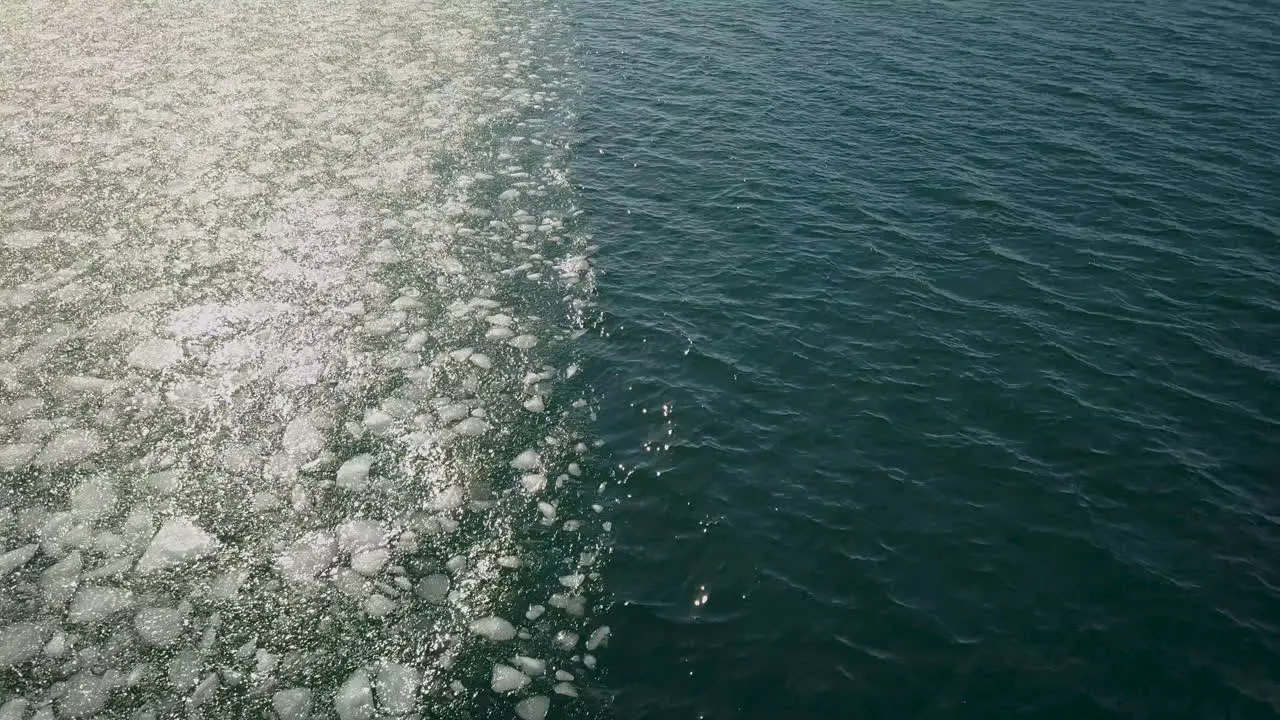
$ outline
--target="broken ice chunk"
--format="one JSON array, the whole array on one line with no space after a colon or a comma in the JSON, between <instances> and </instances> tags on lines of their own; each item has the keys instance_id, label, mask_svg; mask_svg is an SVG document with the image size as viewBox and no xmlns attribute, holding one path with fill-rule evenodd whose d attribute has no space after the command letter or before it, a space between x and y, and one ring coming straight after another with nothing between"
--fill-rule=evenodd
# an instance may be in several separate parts
<instances>
[{"instance_id":1,"label":"broken ice chunk","mask_svg":"<svg viewBox=\"0 0 1280 720\"><path fill-rule=\"evenodd\" d=\"M26 662L37 656L50 637L51 631L47 626L29 621L20 621L0 629L0 669Z\"/></svg>"},{"instance_id":2,"label":"broken ice chunk","mask_svg":"<svg viewBox=\"0 0 1280 720\"><path fill-rule=\"evenodd\" d=\"M378 704L384 712L395 715L403 715L412 711L420 680L420 674L415 668L388 661L383 663L378 670L375 682L376 695Z\"/></svg>"},{"instance_id":3,"label":"broken ice chunk","mask_svg":"<svg viewBox=\"0 0 1280 720\"><path fill-rule=\"evenodd\" d=\"M318 574L333 564L338 554L337 542L332 534L320 531L314 531L306 534L276 558L275 565L276 569L286 580L297 583L308 583L314 581Z\"/></svg>"},{"instance_id":4,"label":"broken ice chunk","mask_svg":"<svg viewBox=\"0 0 1280 720\"><path fill-rule=\"evenodd\" d=\"M509 621L497 616L490 616L472 622L469 628L472 632L487 638L492 641L499 642L511 640L515 637L515 629Z\"/></svg>"},{"instance_id":5,"label":"broken ice chunk","mask_svg":"<svg viewBox=\"0 0 1280 720\"><path fill-rule=\"evenodd\" d=\"M72 601L68 616L69 621L78 624L95 624L132 607L133 593L121 588L106 586L84 586L77 591Z\"/></svg>"},{"instance_id":6,"label":"broken ice chunk","mask_svg":"<svg viewBox=\"0 0 1280 720\"><path fill-rule=\"evenodd\" d=\"M371 720L374 714L374 709L371 686L367 671L363 669L358 669L350 675L339 689L334 701L335 710L341 720Z\"/></svg>"},{"instance_id":7,"label":"broken ice chunk","mask_svg":"<svg viewBox=\"0 0 1280 720\"><path fill-rule=\"evenodd\" d=\"M175 517L165 521L138 562L137 571L142 574L146 574L179 564L189 563L213 553L218 549L219 543L215 538L184 517Z\"/></svg>"},{"instance_id":8,"label":"broken ice chunk","mask_svg":"<svg viewBox=\"0 0 1280 720\"><path fill-rule=\"evenodd\" d=\"M374 461L374 456L367 454L362 454L351 458L344 462L337 471L336 480L338 486L349 489L361 489L367 485L370 471Z\"/></svg>"},{"instance_id":9,"label":"broken ice chunk","mask_svg":"<svg viewBox=\"0 0 1280 720\"><path fill-rule=\"evenodd\" d=\"M276 692L272 697L272 707L280 720L307 720L311 714L312 700L312 693L310 689L304 688L296 688Z\"/></svg>"},{"instance_id":10,"label":"broken ice chunk","mask_svg":"<svg viewBox=\"0 0 1280 720\"><path fill-rule=\"evenodd\" d=\"M524 688L531 682L530 678L515 668L499 663L492 666L491 687L494 693L504 694L514 692Z\"/></svg>"},{"instance_id":11,"label":"broken ice chunk","mask_svg":"<svg viewBox=\"0 0 1280 720\"><path fill-rule=\"evenodd\" d=\"M549 698L543 695L535 695L527 698L517 703L515 709L517 716L523 720L544 720L548 712L550 704Z\"/></svg>"}]
</instances>

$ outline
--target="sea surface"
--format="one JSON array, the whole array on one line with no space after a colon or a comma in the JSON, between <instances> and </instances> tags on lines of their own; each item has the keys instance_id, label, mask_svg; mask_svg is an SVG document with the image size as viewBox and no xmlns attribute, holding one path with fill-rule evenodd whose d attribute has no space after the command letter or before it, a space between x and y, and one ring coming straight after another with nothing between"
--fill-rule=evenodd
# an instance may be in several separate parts
<instances>
[{"instance_id":1,"label":"sea surface","mask_svg":"<svg viewBox=\"0 0 1280 720\"><path fill-rule=\"evenodd\" d=\"M1271 718L1280 713L1280 24L1266 1L455 0L0 3L0 720L101 718L819 720L853 718Z\"/></svg>"},{"instance_id":2,"label":"sea surface","mask_svg":"<svg viewBox=\"0 0 1280 720\"><path fill-rule=\"evenodd\" d=\"M587 84L573 175L600 244L598 285L606 336L591 340L591 377L604 396L598 428L626 473L608 585L617 602L609 676L620 718L1266 718L1280 714L1280 25L1263 2L1061 2L764 0L636 2L578 0L570 5Z\"/></svg>"}]
</instances>

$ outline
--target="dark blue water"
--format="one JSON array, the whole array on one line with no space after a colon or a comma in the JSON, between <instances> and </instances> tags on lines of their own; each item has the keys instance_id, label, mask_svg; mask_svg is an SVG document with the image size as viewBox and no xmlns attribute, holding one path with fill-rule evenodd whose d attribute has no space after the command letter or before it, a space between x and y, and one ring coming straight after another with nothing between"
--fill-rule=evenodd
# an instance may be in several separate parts
<instances>
[{"instance_id":1,"label":"dark blue water","mask_svg":"<svg viewBox=\"0 0 1280 720\"><path fill-rule=\"evenodd\" d=\"M604 398L599 427L624 475L609 583L616 599L607 679L618 718L1064 717L1271 717L1280 711L1280 212L1280 30L1269 2L924 2L574 0L570 5L586 79L575 178L600 246L599 292L608 335L589 344L591 379Z\"/></svg>"}]
</instances>

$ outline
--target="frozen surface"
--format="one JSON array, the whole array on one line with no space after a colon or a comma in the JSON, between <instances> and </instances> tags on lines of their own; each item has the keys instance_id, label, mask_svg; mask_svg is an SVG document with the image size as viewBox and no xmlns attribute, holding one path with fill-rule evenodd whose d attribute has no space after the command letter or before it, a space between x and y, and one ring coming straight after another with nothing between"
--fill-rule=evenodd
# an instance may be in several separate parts
<instances>
[{"instance_id":1,"label":"frozen surface","mask_svg":"<svg viewBox=\"0 0 1280 720\"><path fill-rule=\"evenodd\" d=\"M0 665L21 681L19 700L0 687L4 711L23 720L77 717L463 717L481 693L507 713L547 713L536 698L554 697L551 670L581 666L579 637L594 639L589 611L603 582L581 557L600 551L604 534L566 531L598 498L585 387L555 368L579 356L573 342L594 320L589 244L569 175L577 78L565 9L547 0L493 0L282 3L154 1L144 4L47 3L7 14L0 24L0 254Z\"/></svg>"}]
</instances>

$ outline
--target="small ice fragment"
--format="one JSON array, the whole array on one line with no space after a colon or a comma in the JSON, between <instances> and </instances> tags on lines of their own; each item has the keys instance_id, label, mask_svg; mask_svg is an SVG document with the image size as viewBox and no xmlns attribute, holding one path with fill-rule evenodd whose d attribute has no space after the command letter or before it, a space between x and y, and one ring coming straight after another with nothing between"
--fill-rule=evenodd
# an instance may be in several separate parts
<instances>
[{"instance_id":1,"label":"small ice fragment","mask_svg":"<svg viewBox=\"0 0 1280 720\"><path fill-rule=\"evenodd\" d=\"M515 668L498 662L492 667L491 688L495 693L504 694L518 691L524 688L531 682L531 678L525 675Z\"/></svg>"},{"instance_id":2,"label":"small ice fragment","mask_svg":"<svg viewBox=\"0 0 1280 720\"><path fill-rule=\"evenodd\" d=\"M470 411L467 405L459 403L445 405L437 408L436 412L441 423L450 423L467 417Z\"/></svg>"},{"instance_id":3,"label":"small ice fragment","mask_svg":"<svg viewBox=\"0 0 1280 720\"><path fill-rule=\"evenodd\" d=\"M75 718L95 715L104 709L115 686L116 676L114 672L98 677L87 670L83 670L66 682L65 693L57 705L62 716Z\"/></svg>"},{"instance_id":4,"label":"small ice fragment","mask_svg":"<svg viewBox=\"0 0 1280 720\"><path fill-rule=\"evenodd\" d=\"M510 555L506 556L502 556L498 558L497 563L502 567L510 569L515 569L521 567L521 561L519 557Z\"/></svg>"},{"instance_id":5,"label":"small ice fragment","mask_svg":"<svg viewBox=\"0 0 1280 720\"><path fill-rule=\"evenodd\" d=\"M559 577L559 583L565 587L574 590L578 589L586 577L580 573L574 573L568 575Z\"/></svg>"},{"instance_id":6,"label":"small ice fragment","mask_svg":"<svg viewBox=\"0 0 1280 720\"><path fill-rule=\"evenodd\" d=\"M389 543L390 534L378 521L359 519L354 519L337 526L337 544L342 551L353 555L362 552L387 547Z\"/></svg>"},{"instance_id":7,"label":"small ice fragment","mask_svg":"<svg viewBox=\"0 0 1280 720\"><path fill-rule=\"evenodd\" d=\"M26 465L33 458L40 448L39 444L29 443L14 443L10 444L0 445L0 471L15 471Z\"/></svg>"},{"instance_id":8,"label":"small ice fragment","mask_svg":"<svg viewBox=\"0 0 1280 720\"><path fill-rule=\"evenodd\" d=\"M185 357L182 349L175 341L159 338L142 341L126 356L126 361L129 365L146 370L159 371L169 367L181 361Z\"/></svg>"},{"instance_id":9,"label":"small ice fragment","mask_svg":"<svg viewBox=\"0 0 1280 720\"><path fill-rule=\"evenodd\" d=\"M26 716L26 711L29 705L28 701L20 697L15 697L3 703L0 707L0 720L23 720Z\"/></svg>"},{"instance_id":10,"label":"small ice fragment","mask_svg":"<svg viewBox=\"0 0 1280 720\"><path fill-rule=\"evenodd\" d=\"M511 467L519 471L529 472L535 470L541 465L542 461L541 457L537 451L529 449L522 452L514 459L510 463Z\"/></svg>"},{"instance_id":11,"label":"small ice fragment","mask_svg":"<svg viewBox=\"0 0 1280 720\"><path fill-rule=\"evenodd\" d=\"M84 586L77 591L72 601L68 616L69 621L78 624L96 624L131 607L133 600L132 592L121 588L105 586Z\"/></svg>"},{"instance_id":12,"label":"small ice fragment","mask_svg":"<svg viewBox=\"0 0 1280 720\"><path fill-rule=\"evenodd\" d=\"M573 681L575 678L573 674L563 670L557 670L555 674L556 681L566 682Z\"/></svg>"},{"instance_id":13,"label":"small ice fragment","mask_svg":"<svg viewBox=\"0 0 1280 720\"><path fill-rule=\"evenodd\" d=\"M579 639L579 635L573 631L562 630L557 632L552 641L556 646L565 651L572 651L577 644Z\"/></svg>"},{"instance_id":14,"label":"small ice fragment","mask_svg":"<svg viewBox=\"0 0 1280 720\"><path fill-rule=\"evenodd\" d=\"M514 319L508 315L501 313L497 313L485 317L486 321L495 326L508 327L514 323Z\"/></svg>"},{"instance_id":15,"label":"small ice fragment","mask_svg":"<svg viewBox=\"0 0 1280 720\"><path fill-rule=\"evenodd\" d=\"M574 462L569 464L567 470L570 475L575 477L579 477L582 472L581 468L578 463Z\"/></svg>"},{"instance_id":16,"label":"small ice fragment","mask_svg":"<svg viewBox=\"0 0 1280 720\"><path fill-rule=\"evenodd\" d=\"M87 522L92 523L114 512L117 504L117 497L115 484L108 476L95 476L80 483L70 493L71 512Z\"/></svg>"},{"instance_id":17,"label":"small ice fragment","mask_svg":"<svg viewBox=\"0 0 1280 720\"><path fill-rule=\"evenodd\" d=\"M546 670L546 664L543 660L526 656L516 655L512 660L514 665L520 669L523 673L532 677L537 677L545 674Z\"/></svg>"},{"instance_id":18,"label":"small ice fragment","mask_svg":"<svg viewBox=\"0 0 1280 720\"><path fill-rule=\"evenodd\" d=\"M522 334L510 339L508 343L515 348L525 350L530 349L538 344L538 340L536 336L529 334Z\"/></svg>"},{"instance_id":19,"label":"small ice fragment","mask_svg":"<svg viewBox=\"0 0 1280 720\"><path fill-rule=\"evenodd\" d=\"M361 454L347 460L338 468L336 476L336 482L339 487L350 489L361 489L367 485L370 471L375 458L369 454Z\"/></svg>"},{"instance_id":20,"label":"small ice fragment","mask_svg":"<svg viewBox=\"0 0 1280 720\"><path fill-rule=\"evenodd\" d=\"M596 659L594 655L588 654L583 655L583 663L586 667L590 668L594 668L596 665Z\"/></svg>"},{"instance_id":21,"label":"small ice fragment","mask_svg":"<svg viewBox=\"0 0 1280 720\"><path fill-rule=\"evenodd\" d=\"M80 551L73 551L67 557L46 569L41 575L39 583L46 604L51 607L61 607L69 601L77 588L83 568L83 560Z\"/></svg>"},{"instance_id":22,"label":"small ice fragment","mask_svg":"<svg viewBox=\"0 0 1280 720\"><path fill-rule=\"evenodd\" d=\"M287 581L303 583L313 581L320 572L331 566L337 558L338 552L337 543L333 535L325 532L315 531L306 534L275 559L275 568Z\"/></svg>"},{"instance_id":23,"label":"small ice fragment","mask_svg":"<svg viewBox=\"0 0 1280 720\"><path fill-rule=\"evenodd\" d=\"M498 616L491 616L473 621L469 627L472 633L480 635L496 642L509 641L515 637L515 627L508 621Z\"/></svg>"},{"instance_id":24,"label":"small ice fragment","mask_svg":"<svg viewBox=\"0 0 1280 720\"><path fill-rule=\"evenodd\" d=\"M312 700L312 693L310 689L304 688L295 688L286 690L277 691L272 697L272 707L280 720L307 720L311 714Z\"/></svg>"},{"instance_id":25,"label":"small ice fragment","mask_svg":"<svg viewBox=\"0 0 1280 720\"><path fill-rule=\"evenodd\" d=\"M575 364L572 364L565 368L565 374L566 378L571 378L575 376L579 371L579 366Z\"/></svg>"},{"instance_id":26,"label":"small ice fragment","mask_svg":"<svg viewBox=\"0 0 1280 720\"><path fill-rule=\"evenodd\" d=\"M33 543L15 549L0 555L0 578L2 578L12 571L21 567L31 560L39 548L39 544Z\"/></svg>"},{"instance_id":27,"label":"small ice fragment","mask_svg":"<svg viewBox=\"0 0 1280 720\"><path fill-rule=\"evenodd\" d=\"M489 430L491 426L481 419L474 417L469 417L454 426L453 430L460 435L474 437L482 435Z\"/></svg>"},{"instance_id":28,"label":"small ice fragment","mask_svg":"<svg viewBox=\"0 0 1280 720\"><path fill-rule=\"evenodd\" d=\"M481 353L474 353L467 358L474 365L482 369L488 370L492 368L492 361L489 356Z\"/></svg>"},{"instance_id":29,"label":"small ice fragment","mask_svg":"<svg viewBox=\"0 0 1280 720\"><path fill-rule=\"evenodd\" d=\"M592 632L584 646L587 651L594 651L599 647L607 643L611 630L609 626L601 626Z\"/></svg>"},{"instance_id":30,"label":"small ice fragment","mask_svg":"<svg viewBox=\"0 0 1280 720\"><path fill-rule=\"evenodd\" d=\"M550 705L550 700L547 696L541 695L536 695L524 699L516 704L515 709L517 716L522 720L544 720L548 712Z\"/></svg>"},{"instance_id":31,"label":"small ice fragment","mask_svg":"<svg viewBox=\"0 0 1280 720\"><path fill-rule=\"evenodd\" d=\"M341 720L371 720L374 714L374 707L370 682L367 672L362 668L352 673L339 689L334 701L335 710Z\"/></svg>"},{"instance_id":32,"label":"small ice fragment","mask_svg":"<svg viewBox=\"0 0 1280 720\"><path fill-rule=\"evenodd\" d=\"M545 403L542 397L543 396L535 395L523 403L523 407L530 412L541 413L545 411Z\"/></svg>"},{"instance_id":33,"label":"small ice fragment","mask_svg":"<svg viewBox=\"0 0 1280 720\"><path fill-rule=\"evenodd\" d=\"M215 672L210 672L199 684L195 689L188 701L189 706L193 708L203 704L212 698L219 685L219 675Z\"/></svg>"},{"instance_id":34,"label":"small ice fragment","mask_svg":"<svg viewBox=\"0 0 1280 720\"><path fill-rule=\"evenodd\" d=\"M383 548L356 553L352 558L351 565L352 569L364 576L374 576L390 561L390 552Z\"/></svg>"},{"instance_id":35,"label":"small ice fragment","mask_svg":"<svg viewBox=\"0 0 1280 720\"><path fill-rule=\"evenodd\" d=\"M542 491L546 487L547 479L544 474L530 474L522 476L520 481L523 488L531 494L536 494Z\"/></svg>"},{"instance_id":36,"label":"small ice fragment","mask_svg":"<svg viewBox=\"0 0 1280 720\"><path fill-rule=\"evenodd\" d=\"M567 682L557 683L553 688L553 691L558 694L570 697L577 697L578 695L576 688L571 684Z\"/></svg>"},{"instance_id":37,"label":"small ice fragment","mask_svg":"<svg viewBox=\"0 0 1280 720\"><path fill-rule=\"evenodd\" d=\"M548 520L554 520L556 516L557 512L556 508L548 502L540 501L537 506L541 514Z\"/></svg>"},{"instance_id":38,"label":"small ice fragment","mask_svg":"<svg viewBox=\"0 0 1280 720\"><path fill-rule=\"evenodd\" d=\"M58 630L43 648L43 652L46 656L57 659L65 657L70 649L70 637L64 632Z\"/></svg>"},{"instance_id":39,"label":"small ice fragment","mask_svg":"<svg viewBox=\"0 0 1280 720\"><path fill-rule=\"evenodd\" d=\"M155 647L168 647L174 644L182 632L185 621L184 613L180 609L159 607L145 607L140 610L135 619L135 628L139 637L145 644Z\"/></svg>"},{"instance_id":40,"label":"small ice fragment","mask_svg":"<svg viewBox=\"0 0 1280 720\"><path fill-rule=\"evenodd\" d=\"M532 605L525 614L526 618L532 621L542 616L545 612L545 607L542 605Z\"/></svg>"},{"instance_id":41,"label":"small ice fragment","mask_svg":"<svg viewBox=\"0 0 1280 720\"><path fill-rule=\"evenodd\" d=\"M363 418L363 424L367 427L369 431L375 434L382 434L386 432L394 422L394 417L382 409L373 408L367 410Z\"/></svg>"},{"instance_id":42,"label":"small ice fragment","mask_svg":"<svg viewBox=\"0 0 1280 720\"><path fill-rule=\"evenodd\" d=\"M30 621L20 621L0 629L0 669L26 662L37 656L51 635L50 629L46 626Z\"/></svg>"},{"instance_id":43,"label":"small ice fragment","mask_svg":"<svg viewBox=\"0 0 1280 720\"><path fill-rule=\"evenodd\" d=\"M100 452L105 448L105 443L96 431L89 429L67 429L54 436L35 459L34 464L46 467L74 463Z\"/></svg>"},{"instance_id":44,"label":"small ice fragment","mask_svg":"<svg viewBox=\"0 0 1280 720\"><path fill-rule=\"evenodd\" d=\"M416 594L425 601L435 604L444 604L451 586L448 576L441 574L435 574L426 577L419 582L415 589Z\"/></svg>"},{"instance_id":45,"label":"small ice fragment","mask_svg":"<svg viewBox=\"0 0 1280 720\"><path fill-rule=\"evenodd\" d=\"M192 562L215 552L221 543L184 516L167 519L156 534L137 565L137 571L142 574L146 574L175 565Z\"/></svg>"},{"instance_id":46,"label":"small ice fragment","mask_svg":"<svg viewBox=\"0 0 1280 720\"><path fill-rule=\"evenodd\" d=\"M379 667L375 681L375 689L378 704L384 712L394 715L402 715L411 712L414 707L414 701L421 679L419 672L412 667L392 662L385 662Z\"/></svg>"},{"instance_id":47,"label":"small ice fragment","mask_svg":"<svg viewBox=\"0 0 1280 720\"><path fill-rule=\"evenodd\" d=\"M495 326L486 331L485 336L488 339L502 340L510 338L514 335L514 331L507 327L503 326Z\"/></svg>"},{"instance_id":48,"label":"small ice fragment","mask_svg":"<svg viewBox=\"0 0 1280 720\"><path fill-rule=\"evenodd\" d=\"M381 594L374 594L365 600L362 606L363 611L370 617L377 618L383 617L391 613L395 608L395 603L389 598Z\"/></svg>"},{"instance_id":49,"label":"small ice fragment","mask_svg":"<svg viewBox=\"0 0 1280 720\"><path fill-rule=\"evenodd\" d=\"M287 425L282 438L282 448L289 455L303 458L313 456L324 448L325 440L324 435L318 426L316 417L310 415L304 415L293 420Z\"/></svg>"}]
</instances>

